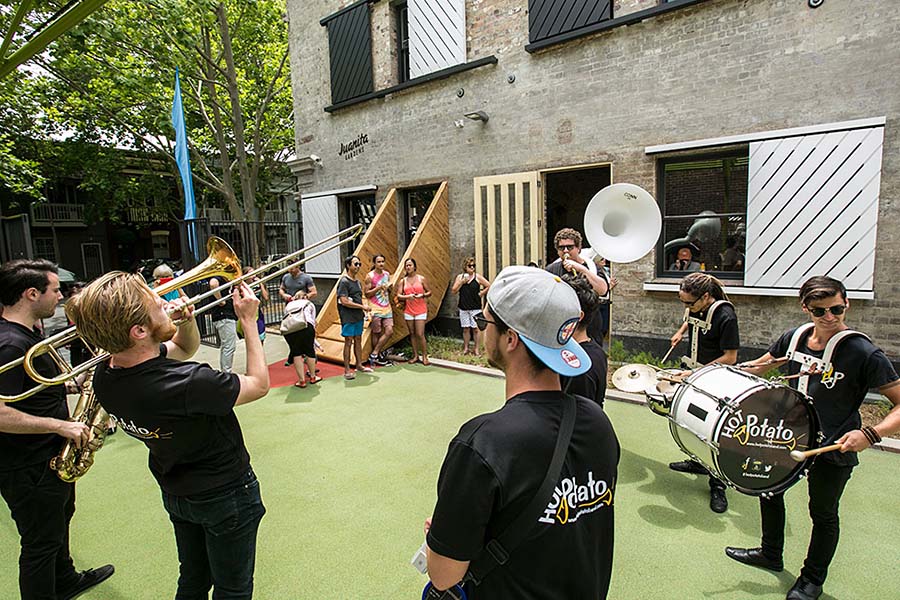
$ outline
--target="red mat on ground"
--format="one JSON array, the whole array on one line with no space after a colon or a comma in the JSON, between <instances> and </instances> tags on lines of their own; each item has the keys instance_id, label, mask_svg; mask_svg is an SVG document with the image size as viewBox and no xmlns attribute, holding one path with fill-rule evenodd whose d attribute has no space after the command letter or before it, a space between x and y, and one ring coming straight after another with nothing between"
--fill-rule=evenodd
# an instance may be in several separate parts
<instances>
[{"instance_id":1,"label":"red mat on ground","mask_svg":"<svg viewBox=\"0 0 900 600\"><path fill-rule=\"evenodd\" d=\"M270 387L275 388L289 386L295 384L298 380L296 372L293 366L285 366L283 359L268 366L270 382ZM343 375L343 365L339 365L319 360L321 361L317 361L318 377L326 378Z\"/></svg>"}]
</instances>

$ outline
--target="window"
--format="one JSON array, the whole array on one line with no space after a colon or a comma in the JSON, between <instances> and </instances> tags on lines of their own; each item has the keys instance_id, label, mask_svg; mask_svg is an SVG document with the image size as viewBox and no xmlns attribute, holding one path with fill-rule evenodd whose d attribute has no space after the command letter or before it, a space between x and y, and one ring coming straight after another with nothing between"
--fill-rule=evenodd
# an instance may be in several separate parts
<instances>
[{"instance_id":1,"label":"window","mask_svg":"<svg viewBox=\"0 0 900 600\"><path fill-rule=\"evenodd\" d=\"M748 170L749 161L747 149L731 153L687 158L667 158L659 162L659 186L663 217L662 246L658 255L658 274L666 276L680 276L685 271L707 270L722 278L742 278L744 269L745 255Z\"/></svg>"},{"instance_id":2,"label":"window","mask_svg":"<svg viewBox=\"0 0 900 600\"><path fill-rule=\"evenodd\" d=\"M612 0L529 0L528 4L529 22L529 41L533 43L612 19Z\"/></svg>"},{"instance_id":3,"label":"window","mask_svg":"<svg viewBox=\"0 0 900 600\"><path fill-rule=\"evenodd\" d=\"M409 51L408 7L406 1L395 6L398 58L398 79L400 83L407 82L410 78Z\"/></svg>"},{"instance_id":4,"label":"window","mask_svg":"<svg viewBox=\"0 0 900 600\"><path fill-rule=\"evenodd\" d=\"M33 237L34 255L34 259L46 259L56 264L57 261L54 242L52 237Z\"/></svg>"}]
</instances>

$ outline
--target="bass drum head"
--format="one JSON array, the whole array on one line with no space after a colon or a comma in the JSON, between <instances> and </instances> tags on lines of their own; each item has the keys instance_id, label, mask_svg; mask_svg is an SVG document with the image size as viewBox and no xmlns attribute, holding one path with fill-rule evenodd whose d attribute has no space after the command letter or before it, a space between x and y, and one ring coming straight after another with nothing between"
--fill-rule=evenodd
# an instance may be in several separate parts
<instances>
[{"instance_id":1,"label":"bass drum head","mask_svg":"<svg viewBox=\"0 0 900 600\"><path fill-rule=\"evenodd\" d=\"M752 495L782 492L798 480L809 461L797 462L790 457L790 452L796 450L802 451L817 447L818 419L811 403L802 394L786 386L758 389L741 398L737 410L723 415L714 436L718 446L717 468L739 491Z\"/></svg>"}]
</instances>

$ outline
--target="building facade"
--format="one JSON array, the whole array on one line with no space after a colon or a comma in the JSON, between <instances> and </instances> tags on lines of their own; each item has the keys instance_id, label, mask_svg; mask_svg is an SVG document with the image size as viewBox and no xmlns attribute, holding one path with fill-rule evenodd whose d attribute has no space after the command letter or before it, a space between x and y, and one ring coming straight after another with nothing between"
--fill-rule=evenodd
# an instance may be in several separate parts
<instances>
[{"instance_id":1,"label":"building facade","mask_svg":"<svg viewBox=\"0 0 900 600\"><path fill-rule=\"evenodd\" d=\"M862 3L730 0L406 0L288 0L297 156L294 166L302 199L306 242L310 242L308 224L322 214L354 214L360 201L379 204L393 187L410 195L448 181L452 273L468 255L476 255L479 271L491 275L507 264L545 263L554 258L553 235L558 228L603 229L603 223L584 221L584 213L594 193L611 183L633 183L649 191L659 204L664 220L658 241L643 259L611 266L619 282L613 296L612 331L629 345L664 349L680 322L683 308L676 296L679 273L670 269L680 247L688 246L705 269L725 280L741 321L742 343L754 352L803 319L796 292L805 277L827 273L847 281L853 303L848 323L871 334L895 362L900 352L900 318L895 313L900 265L900 167L897 119L900 114L900 17L889 0ZM333 216L321 223L317 235L342 224ZM444 317L455 316L455 298L450 297L441 309ZM638 235L625 228L622 244ZM319 278L337 277L324 266Z\"/></svg>"}]
</instances>

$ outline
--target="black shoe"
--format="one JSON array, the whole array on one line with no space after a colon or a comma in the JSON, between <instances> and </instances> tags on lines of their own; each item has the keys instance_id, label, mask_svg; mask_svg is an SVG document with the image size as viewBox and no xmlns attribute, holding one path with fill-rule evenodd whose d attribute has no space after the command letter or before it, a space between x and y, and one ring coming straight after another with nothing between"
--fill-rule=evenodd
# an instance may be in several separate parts
<instances>
[{"instance_id":1,"label":"black shoe","mask_svg":"<svg viewBox=\"0 0 900 600\"><path fill-rule=\"evenodd\" d=\"M789 591L785 600L816 600L822 595L822 586L813 583L801 575Z\"/></svg>"},{"instance_id":2,"label":"black shoe","mask_svg":"<svg viewBox=\"0 0 900 600\"><path fill-rule=\"evenodd\" d=\"M58 594L58 600L72 600L88 589L98 584L112 576L114 572L114 566L110 564L80 572L78 581L66 590Z\"/></svg>"},{"instance_id":3,"label":"black shoe","mask_svg":"<svg viewBox=\"0 0 900 600\"><path fill-rule=\"evenodd\" d=\"M708 473L705 467L693 460L687 460L683 461L675 462L669 464L669 469L680 472L703 475Z\"/></svg>"},{"instance_id":4,"label":"black shoe","mask_svg":"<svg viewBox=\"0 0 900 600\"><path fill-rule=\"evenodd\" d=\"M783 571L783 562L780 558L776 560L766 557L763 553L761 548L743 549L745 548L726 547L725 552L728 557L739 562L752 566L764 568L775 572L779 572Z\"/></svg>"},{"instance_id":5,"label":"black shoe","mask_svg":"<svg viewBox=\"0 0 900 600\"><path fill-rule=\"evenodd\" d=\"M712 511L718 513L723 513L727 511L728 503L726 496L725 489L723 488L713 487L715 488L710 488L710 497L709 506Z\"/></svg>"}]
</instances>

